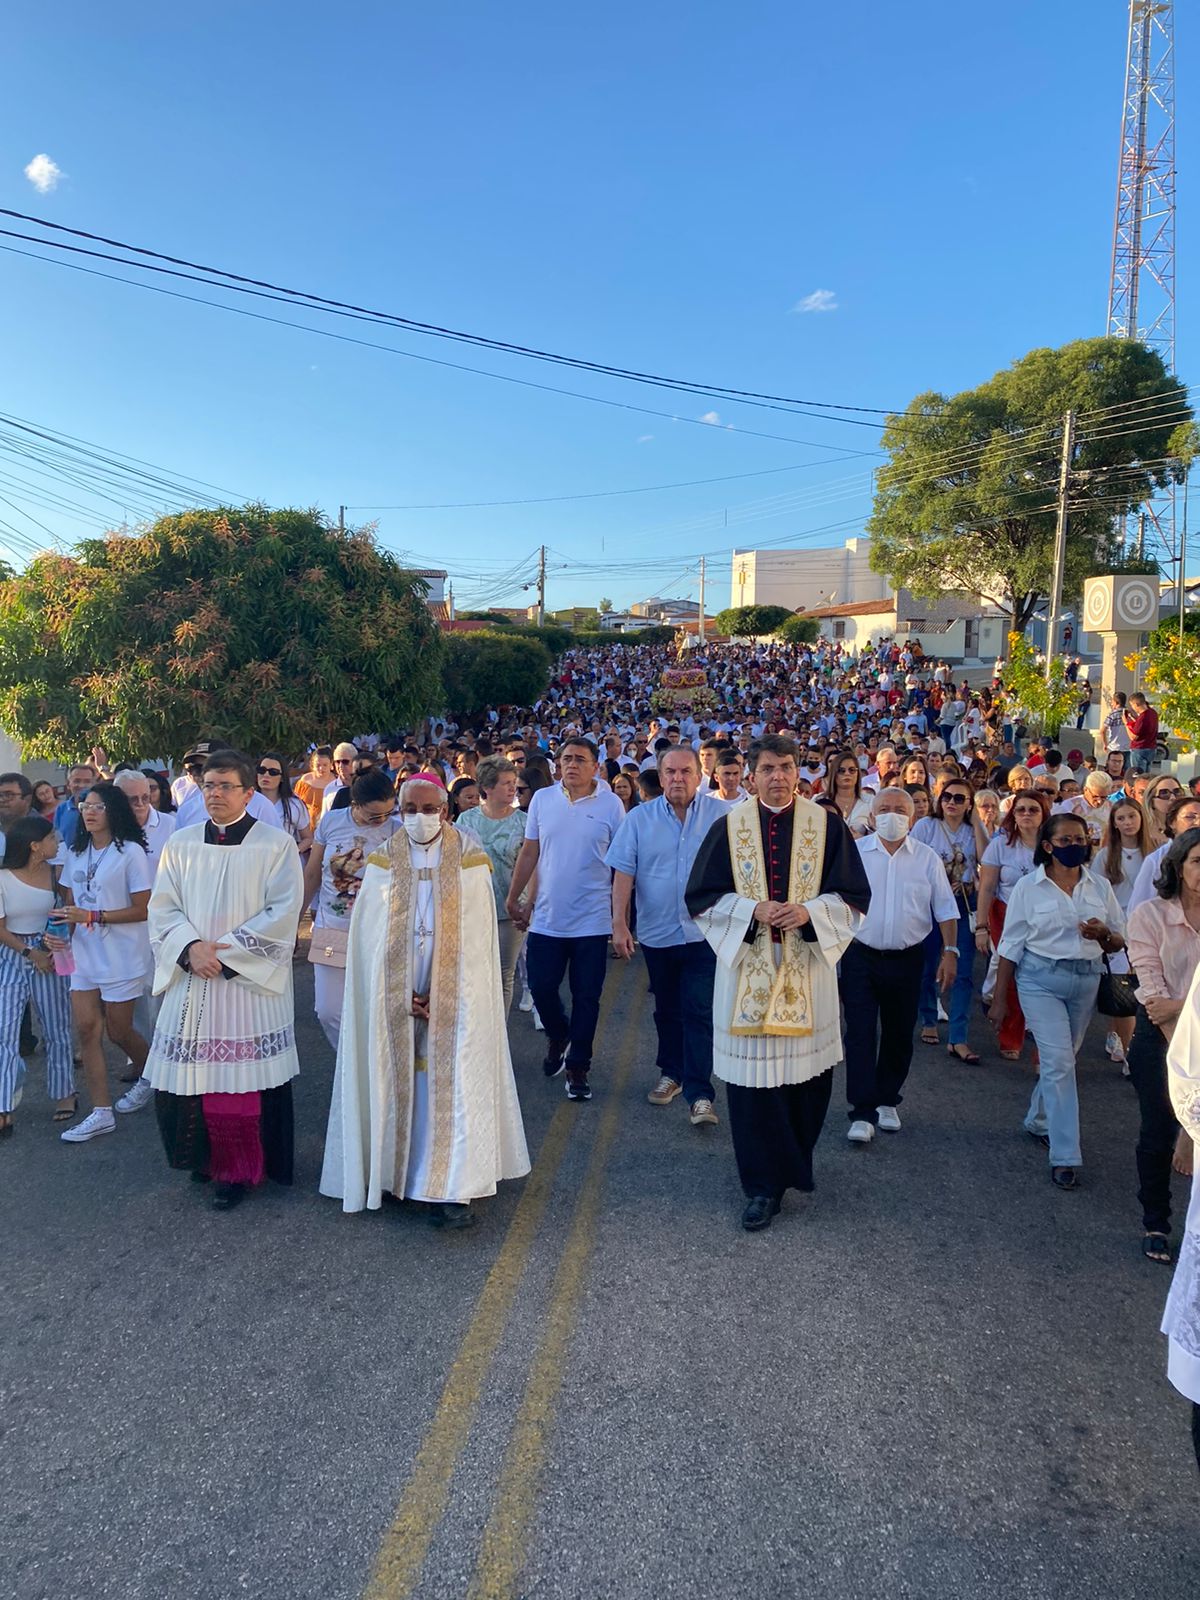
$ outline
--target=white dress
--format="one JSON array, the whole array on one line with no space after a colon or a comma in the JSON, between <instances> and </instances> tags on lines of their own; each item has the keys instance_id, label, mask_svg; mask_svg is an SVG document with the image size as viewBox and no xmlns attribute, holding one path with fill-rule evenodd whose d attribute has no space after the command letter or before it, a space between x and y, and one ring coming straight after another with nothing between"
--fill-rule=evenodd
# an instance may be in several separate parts
<instances>
[{"instance_id":1,"label":"white dress","mask_svg":"<svg viewBox=\"0 0 1200 1600\"><path fill-rule=\"evenodd\" d=\"M1173 1386L1194 1403L1200 1404L1200 1183L1194 1174L1182 1243L1163 1317L1162 1330L1168 1337L1168 1376ZM1168 1085L1173 1107L1183 1130L1200 1146L1200 971L1197 967L1168 1049Z\"/></svg>"},{"instance_id":2,"label":"white dress","mask_svg":"<svg viewBox=\"0 0 1200 1600\"><path fill-rule=\"evenodd\" d=\"M297 1075L299 1066L295 1042L292 959L303 892L303 873L293 839L277 828L256 824L237 845L207 844L203 825L175 831L163 854L150 904L149 931L156 962L154 992L163 996L145 1075L156 1089L187 1096L214 1093L238 1094L278 1087ZM227 945L219 956L234 976L201 979L178 966L179 955L196 939Z\"/></svg>"}]
</instances>

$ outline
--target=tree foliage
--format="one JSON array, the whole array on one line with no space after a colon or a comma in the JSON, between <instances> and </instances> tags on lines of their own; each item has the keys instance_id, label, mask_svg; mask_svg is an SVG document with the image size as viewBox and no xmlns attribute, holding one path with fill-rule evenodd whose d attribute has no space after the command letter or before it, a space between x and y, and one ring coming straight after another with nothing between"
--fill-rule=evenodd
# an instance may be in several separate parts
<instances>
[{"instance_id":1,"label":"tree foliage","mask_svg":"<svg viewBox=\"0 0 1200 1600\"><path fill-rule=\"evenodd\" d=\"M1031 732L1056 737L1062 724L1076 713L1081 696L1079 686L1065 680L1066 658L1060 654L1052 658L1050 676L1046 676L1044 658L1040 658L1024 635L1013 632L1008 637L1009 653L1003 676L1005 688L1022 711Z\"/></svg>"},{"instance_id":2,"label":"tree foliage","mask_svg":"<svg viewBox=\"0 0 1200 1600\"><path fill-rule=\"evenodd\" d=\"M786 618L775 631L775 637L792 644L808 644L816 642L820 633L819 623L817 619L809 617L801 617L793 614Z\"/></svg>"},{"instance_id":3,"label":"tree foliage","mask_svg":"<svg viewBox=\"0 0 1200 1600\"><path fill-rule=\"evenodd\" d=\"M1119 555L1120 520L1169 481L1180 479L1190 431L1186 389L1165 367L1158 354L1135 340L1096 338L1030 353L977 388L948 398L935 392L917 396L904 413L890 417L881 440L891 459L879 472L870 531L872 568L929 599L956 592L981 595L1011 611L1013 631L1023 632L1038 600L1051 586L1063 417L1070 408L1080 415L1071 480L1064 594L1074 596L1092 572L1111 569Z\"/></svg>"},{"instance_id":4,"label":"tree foliage","mask_svg":"<svg viewBox=\"0 0 1200 1600\"><path fill-rule=\"evenodd\" d=\"M1143 690L1154 697L1162 728L1184 741L1189 751L1200 747L1200 620L1195 613L1187 613L1181 645L1178 618L1164 620L1151 634L1145 647L1126 661L1131 670L1141 665Z\"/></svg>"},{"instance_id":5,"label":"tree foliage","mask_svg":"<svg viewBox=\"0 0 1200 1600\"><path fill-rule=\"evenodd\" d=\"M726 637L758 637L772 634L794 614L788 607L774 605L749 605L729 608L717 613L713 620L714 628L719 635Z\"/></svg>"},{"instance_id":6,"label":"tree foliage","mask_svg":"<svg viewBox=\"0 0 1200 1600\"><path fill-rule=\"evenodd\" d=\"M470 716L491 705L530 706L545 694L551 666L551 654L542 642L504 632L486 630L468 634L451 634L446 638L442 668L446 707L455 714Z\"/></svg>"},{"instance_id":7,"label":"tree foliage","mask_svg":"<svg viewBox=\"0 0 1200 1600\"><path fill-rule=\"evenodd\" d=\"M118 756L167 755L205 736L223 736L239 747L302 750L308 742L403 726L438 706L440 635L425 603L426 586L375 545L369 531L337 531L319 512L249 507L193 511L161 519L143 532L84 541L72 555L45 554L0 587L0 722L23 741L28 755L58 760L80 758L98 741Z\"/></svg>"}]
</instances>

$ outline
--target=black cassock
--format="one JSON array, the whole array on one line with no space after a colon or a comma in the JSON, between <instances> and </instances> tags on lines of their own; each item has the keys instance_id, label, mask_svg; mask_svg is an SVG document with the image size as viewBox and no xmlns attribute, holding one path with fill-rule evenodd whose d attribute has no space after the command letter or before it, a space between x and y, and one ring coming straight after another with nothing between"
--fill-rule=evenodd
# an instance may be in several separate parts
<instances>
[{"instance_id":1,"label":"black cassock","mask_svg":"<svg viewBox=\"0 0 1200 1600\"><path fill-rule=\"evenodd\" d=\"M824 1123L831 1095L832 1066L806 1082L756 1089L731 1083L725 1083L734 1148L741 1182L746 1196L780 1197L789 1187L808 1192L813 1189L812 1154ZM870 888L855 842L839 813L828 806L820 894L836 894L851 908L865 914L870 902ZM698 852L685 893L686 907L692 916L710 908L725 895L737 893L724 819L712 826ZM769 899L787 902L795 806L775 813L758 803ZM799 931L806 942L815 942L815 931L808 924ZM760 926L752 921L746 940L752 942Z\"/></svg>"}]
</instances>

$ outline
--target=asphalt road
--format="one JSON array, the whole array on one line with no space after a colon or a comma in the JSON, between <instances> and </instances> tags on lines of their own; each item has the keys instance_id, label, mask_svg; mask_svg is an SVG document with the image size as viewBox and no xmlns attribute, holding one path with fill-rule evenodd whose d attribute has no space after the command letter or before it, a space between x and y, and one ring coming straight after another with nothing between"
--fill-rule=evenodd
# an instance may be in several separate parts
<instances>
[{"instance_id":1,"label":"asphalt road","mask_svg":"<svg viewBox=\"0 0 1200 1600\"><path fill-rule=\"evenodd\" d=\"M727 1128L692 1130L680 1101L661 1111L643 1099L655 1076L643 967L611 967L593 1103L574 1107L540 1077L540 1038L522 1014L510 1026L535 1173L484 1204L470 1234L439 1233L410 1205L350 1218L315 1192L333 1061L312 1019L309 969L297 967L304 1073L297 1086L298 1172L292 1192L269 1188L226 1216L161 1160L151 1111L122 1119L117 1136L74 1148L56 1138L34 1061L16 1136L0 1145L4 1270L0 1314L0 1518L5 1600L207 1600L234 1595L290 1600L497 1600L614 1597L1007 1597L1192 1596L1200 1553L1199 1490L1184 1404L1168 1386L1158 1322L1170 1275L1141 1259L1133 1161L1136 1101L1092 1034L1083 1070L1085 1188L1065 1195L1050 1187L1043 1152L1019 1130L1031 1074L990 1054L974 1069L919 1046L901 1133L861 1150L845 1145L840 1076L811 1199L790 1198L769 1233L745 1236Z\"/></svg>"}]
</instances>

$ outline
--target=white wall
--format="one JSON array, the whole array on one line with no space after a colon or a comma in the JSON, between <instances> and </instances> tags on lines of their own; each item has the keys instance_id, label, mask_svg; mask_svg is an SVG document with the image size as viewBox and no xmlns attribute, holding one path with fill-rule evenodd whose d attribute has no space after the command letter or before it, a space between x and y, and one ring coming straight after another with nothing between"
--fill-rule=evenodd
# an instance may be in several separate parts
<instances>
[{"instance_id":1,"label":"white wall","mask_svg":"<svg viewBox=\"0 0 1200 1600\"><path fill-rule=\"evenodd\" d=\"M731 606L758 604L784 605L792 609L811 609L824 604L840 604L888 598L893 594L887 578L869 569L870 539L856 537L841 547L806 550L734 551L731 567Z\"/></svg>"}]
</instances>

